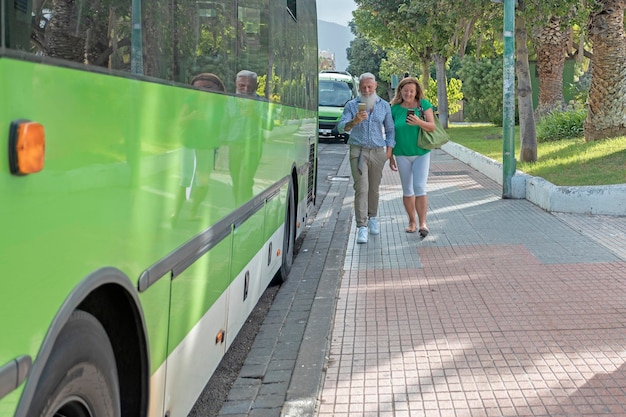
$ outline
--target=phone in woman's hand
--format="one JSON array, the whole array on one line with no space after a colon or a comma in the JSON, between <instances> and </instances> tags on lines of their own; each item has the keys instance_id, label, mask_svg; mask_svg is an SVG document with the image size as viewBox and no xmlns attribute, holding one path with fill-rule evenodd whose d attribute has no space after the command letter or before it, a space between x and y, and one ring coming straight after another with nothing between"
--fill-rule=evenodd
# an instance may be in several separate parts
<instances>
[{"instance_id":1,"label":"phone in woman's hand","mask_svg":"<svg viewBox=\"0 0 626 417\"><path fill-rule=\"evenodd\" d=\"M412 109L408 109L407 112L407 117L406 121L408 122L408 116L416 114L414 113L416 112Z\"/></svg>"}]
</instances>

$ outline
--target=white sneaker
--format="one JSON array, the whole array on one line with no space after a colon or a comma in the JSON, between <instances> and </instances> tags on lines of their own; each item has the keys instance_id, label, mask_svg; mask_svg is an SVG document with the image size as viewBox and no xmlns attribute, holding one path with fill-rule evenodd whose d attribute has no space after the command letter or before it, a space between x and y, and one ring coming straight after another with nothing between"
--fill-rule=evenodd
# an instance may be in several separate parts
<instances>
[{"instance_id":1,"label":"white sneaker","mask_svg":"<svg viewBox=\"0 0 626 417\"><path fill-rule=\"evenodd\" d=\"M358 228L357 237L357 243L360 244L367 243L368 241L368 228L363 226Z\"/></svg>"},{"instance_id":2,"label":"white sneaker","mask_svg":"<svg viewBox=\"0 0 626 417\"><path fill-rule=\"evenodd\" d=\"M375 217L370 217L368 223L369 233L373 235L377 235L380 234L380 230L377 218Z\"/></svg>"}]
</instances>

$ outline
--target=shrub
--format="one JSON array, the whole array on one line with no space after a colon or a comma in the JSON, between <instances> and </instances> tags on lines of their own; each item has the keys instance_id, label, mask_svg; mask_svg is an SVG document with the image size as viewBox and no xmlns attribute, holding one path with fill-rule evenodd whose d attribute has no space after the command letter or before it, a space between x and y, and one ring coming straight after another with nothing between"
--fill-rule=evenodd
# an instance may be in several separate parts
<instances>
[{"instance_id":1,"label":"shrub","mask_svg":"<svg viewBox=\"0 0 626 417\"><path fill-rule=\"evenodd\" d=\"M503 77L503 67L502 58L498 58L494 59L484 58L477 60L467 54L462 61L462 66L459 71L459 75L462 82L462 92L465 100L464 113L466 120L471 121L483 121L492 122L498 125L502 125Z\"/></svg>"},{"instance_id":2,"label":"shrub","mask_svg":"<svg viewBox=\"0 0 626 417\"><path fill-rule=\"evenodd\" d=\"M574 110L559 112L553 112L541 118L536 127L537 139L538 142L545 142L577 138L583 136L583 124L587 114L586 110L579 110Z\"/></svg>"},{"instance_id":3,"label":"shrub","mask_svg":"<svg viewBox=\"0 0 626 417\"><path fill-rule=\"evenodd\" d=\"M578 76L574 78L574 82L565 87L564 94L572 95L576 102L582 104L587 102L590 87L591 79L591 74L590 70L585 72L581 72ZM580 71L579 66L577 63L577 70Z\"/></svg>"},{"instance_id":4,"label":"shrub","mask_svg":"<svg viewBox=\"0 0 626 417\"><path fill-rule=\"evenodd\" d=\"M460 102L463 98L463 93L461 92L462 86L462 82L454 78L448 79L448 85L446 90L448 102L448 110L449 116L461 110ZM434 78L429 78L429 84L427 89L425 89L425 96L433 105L436 109L438 107L437 86L437 82ZM419 83L423 86L423 82L418 78Z\"/></svg>"}]
</instances>

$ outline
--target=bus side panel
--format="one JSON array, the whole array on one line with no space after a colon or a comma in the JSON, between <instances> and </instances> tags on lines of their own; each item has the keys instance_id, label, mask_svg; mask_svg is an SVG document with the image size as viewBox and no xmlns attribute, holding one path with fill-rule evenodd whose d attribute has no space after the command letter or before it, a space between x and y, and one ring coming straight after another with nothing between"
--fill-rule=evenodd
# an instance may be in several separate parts
<instances>
[{"instance_id":1,"label":"bus side panel","mask_svg":"<svg viewBox=\"0 0 626 417\"><path fill-rule=\"evenodd\" d=\"M266 215L265 222L265 230L264 235L269 241L271 246L268 250L267 256L263 263L263 272L261 275L260 291L257 298L260 298L263 293L280 267L282 262L283 240L284 229L287 192L290 184L285 184L280 193L266 203L265 210Z\"/></svg>"},{"instance_id":2,"label":"bus side panel","mask_svg":"<svg viewBox=\"0 0 626 417\"><path fill-rule=\"evenodd\" d=\"M4 341L0 346L0 362L4 363L18 355L29 355L35 359L53 319L67 298L85 277L102 267L114 266L135 280L145 268L185 240L171 234L163 239L154 239L154 231L160 228L154 217L145 215L151 209L138 204L143 186L153 186L154 173L166 171L170 166L161 163L159 170L147 170L159 158L168 159L152 148L141 143L136 109L142 108L140 83L136 81L2 57L0 61L0 82L3 98L0 110L0 147L5 157L0 158L0 195L4 196L0 209L0 263L11 278L0 281L0 332ZM26 176L10 176L7 164L9 122L26 118L43 124L47 137L44 171ZM167 322L167 314L154 316L152 341L163 340L158 334ZM151 297L155 305L167 305L169 295L167 286L164 291L153 289ZM167 119L176 100L172 97L168 105L148 117ZM164 358L166 345L152 344L152 359ZM162 243L147 246L145 241ZM165 203L161 196L157 208Z\"/></svg>"},{"instance_id":3,"label":"bus side panel","mask_svg":"<svg viewBox=\"0 0 626 417\"><path fill-rule=\"evenodd\" d=\"M181 274L172 280L172 296L170 322L169 346L170 353L167 360L165 399L164 397L165 410L172 416L186 416L222 358L226 348L223 334L227 328L228 287L230 282L230 268L232 240L229 236L221 242ZM164 370L158 370L155 375L161 374Z\"/></svg>"},{"instance_id":4,"label":"bus side panel","mask_svg":"<svg viewBox=\"0 0 626 417\"><path fill-rule=\"evenodd\" d=\"M256 304L261 284L261 277L262 265L266 261L265 240L263 235L265 211L263 206L246 222L236 227L233 234L233 251L232 274L233 282L230 287L227 346L231 344L239 330Z\"/></svg>"},{"instance_id":5,"label":"bus side panel","mask_svg":"<svg viewBox=\"0 0 626 417\"><path fill-rule=\"evenodd\" d=\"M12 278L0 281L0 331L4 341L0 346L0 363L5 364L20 355L29 355L35 360L51 322L65 301L80 282L92 272L106 266L114 266L136 282L145 269L176 251L185 243L233 210L232 185L227 175L217 175L209 180L210 196L220 195L219 203L209 204L213 197L208 197L199 220L186 218L176 224L169 222L180 187L184 148L182 143L184 103L192 96L204 108L226 105L226 97L192 90L2 57L0 61L0 90L6 98L0 104L0 146L6 156L0 159L0 195L4 196L0 209L0 263ZM26 176L11 176L7 164L8 134L10 121L28 119L43 124L47 136L44 171ZM140 295L147 328L152 373L159 368L167 356L169 280L167 275ZM188 310L197 322L218 297L204 298L202 293L197 293L204 310ZM0 402L1 415L13 413L15 393Z\"/></svg>"}]
</instances>

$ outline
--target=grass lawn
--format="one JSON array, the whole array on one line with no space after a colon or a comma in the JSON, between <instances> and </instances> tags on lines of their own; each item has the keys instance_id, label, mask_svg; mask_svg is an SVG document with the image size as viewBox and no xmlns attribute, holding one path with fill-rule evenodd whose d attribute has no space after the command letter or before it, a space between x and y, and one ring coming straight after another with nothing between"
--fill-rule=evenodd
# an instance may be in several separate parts
<instances>
[{"instance_id":1,"label":"grass lawn","mask_svg":"<svg viewBox=\"0 0 626 417\"><path fill-rule=\"evenodd\" d=\"M585 186L617 184L626 184L626 136L607 140L586 143L583 137L551 142L537 143L537 163L519 162L520 141L519 126L515 126L515 158L517 162L517 169L530 175L541 177L555 185L562 186ZM503 129L489 124L477 124L459 125L451 124L448 133L453 141L463 146L502 163Z\"/></svg>"}]
</instances>

